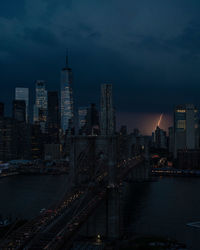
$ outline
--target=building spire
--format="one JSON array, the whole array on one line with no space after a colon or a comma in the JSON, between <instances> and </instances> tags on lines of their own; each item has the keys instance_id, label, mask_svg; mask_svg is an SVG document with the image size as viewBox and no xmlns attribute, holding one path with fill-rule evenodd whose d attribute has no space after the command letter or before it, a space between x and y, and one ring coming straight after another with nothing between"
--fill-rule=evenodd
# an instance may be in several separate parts
<instances>
[{"instance_id":1,"label":"building spire","mask_svg":"<svg viewBox=\"0 0 200 250\"><path fill-rule=\"evenodd\" d=\"M66 52L66 67L68 67L68 59L69 49L67 47Z\"/></svg>"}]
</instances>

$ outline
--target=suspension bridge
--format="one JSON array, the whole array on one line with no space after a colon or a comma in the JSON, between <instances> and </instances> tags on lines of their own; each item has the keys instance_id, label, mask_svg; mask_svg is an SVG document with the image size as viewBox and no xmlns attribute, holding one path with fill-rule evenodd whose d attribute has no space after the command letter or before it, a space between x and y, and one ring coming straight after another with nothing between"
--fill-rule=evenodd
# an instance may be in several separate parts
<instances>
[{"instance_id":1,"label":"suspension bridge","mask_svg":"<svg viewBox=\"0 0 200 250\"><path fill-rule=\"evenodd\" d=\"M71 136L68 138L70 145L70 171L69 182L67 185L67 191L62 200L52 206L17 230L8 235L0 244L0 249L10 250L19 249L29 250L40 249L52 250L61 249L71 249L72 245L78 234L83 233L84 229L92 215L99 206L102 201L106 200L106 216L104 236L111 239L116 239L120 237L119 198L119 193L120 185L125 181L141 181L148 180L149 176L149 166L147 145L144 155L133 156L129 154L127 158L122 158L119 151L118 136Z\"/></svg>"}]
</instances>

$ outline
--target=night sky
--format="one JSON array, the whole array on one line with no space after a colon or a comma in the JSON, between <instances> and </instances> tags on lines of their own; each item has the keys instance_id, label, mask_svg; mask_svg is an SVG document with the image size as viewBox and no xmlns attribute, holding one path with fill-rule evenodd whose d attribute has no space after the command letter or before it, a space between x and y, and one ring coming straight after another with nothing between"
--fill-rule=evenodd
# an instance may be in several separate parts
<instances>
[{"instance_id":1,"label":"night sky","mask_svg":"<svg viewBox=\"0 0 200 250\"><path fill-rule=\"evenodd\" d=\"M99 104L100 84L107 81L113 83L115 102L119 124L128 123L130 131L135 127L140 127L144 133L149 133L155 126L161 113L164 113L164 119L160 126L166 128L171 122L171 118L174 105L182 103L200 104L200 0L194 0L73 0L9 0L0 2L0 80L1 84L0 101L6 102L7 114L12 107L8 104L12 101L15 86L26 86L34 90L34 80L43 79L47 81L49 90L59 89L60 79L60 70L64 66L66 48L70 48L70 64L74 73L74 84L75 100L77 105L87 105L92 102Z\"/></svg>"}]
</instances>

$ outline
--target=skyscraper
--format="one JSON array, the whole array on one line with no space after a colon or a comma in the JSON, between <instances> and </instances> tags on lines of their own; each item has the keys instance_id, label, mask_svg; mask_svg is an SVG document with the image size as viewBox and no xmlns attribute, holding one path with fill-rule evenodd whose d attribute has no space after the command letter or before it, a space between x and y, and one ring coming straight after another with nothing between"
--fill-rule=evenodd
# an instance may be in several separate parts
<instances>
[{"instance_id":1,"label":"skyscraper","mask_svg":"<svg viewBox=\"0 0 200 250\"><path fill-rule=\"evenodd\" d=\"M127 135L127 126L126 125L122 125L119 132L121 136L122 135Z\"/></svg>"},{"instance_id":2,"label":"skyscraper","mask_svg":"<svg viewBox=\"0 0 200 250\"><path fill-rule=\"evenodd\" d=\"M173 155L174 151L174 127L170 127L168 128L169 140L168 146L169 148L169 153L172 153Z\"/></svg>"},{"instance_id":3,"label":"skyscraper","mask_svg":"<svg viewBox=\"0 0 200 250\"><path fill-rule=\"evenodd\" d=\"M13 103L13 118L18 121L21 122L26 122L26 102L23 100L14 100Z\"/></svg>"},{"instance_id":4,"label":"skyscraper","mask_svg":"<svg viewBox=\"0 0 200 250\"><path fill-rule=\"evenodd\" d=\"M39 124L31 124L30 129L30 135L31 153L31 158L34 159L41 159L43 158L44 150L43 135L41 131L40 126Z\"/></svg>"},{"instance_id":5,"label":"skyscraper","mask_svg":"<svg viewBox=\"0 0 200 250\"><path fill-rule=\"evenodd\" d=\"M1 118L0 121L0 161L6 161L14 159L18 158L17 157L17 150L19 147L19 145L17 139L18 134L16 122L17 123L14 119L6 117L7 118Z\"/></svg>"},{"instance_id":6,"label":"skyscraper","mask_svg":"<svg viewBox=\"0 0 200 250\"><path fill-rule=\"evenodd\" d=\"M59 107L58 92L56 91L48 91L48 111L47 122L49 138L51 138L51 142L58 142L59 132L60 124L59 111Z\"/></svg>"},{"instance_id":7,"label":"skyscraper","mask_svg":"<svg viewBox=\"0 0 200 250\"><path fill-rule=\"evenodd\" d=\"M79 107L78 111L79 123L79 129L81 129L85 126L86 122L86 117L88 109L88 107Z\"/></svg>"},{"instance_id":8,"label":"skyscraper","mask_svg":"<svg viewBox=\"0 0 200 250\"><path fill-rule=\"evenodd\" d=\"M15 88L15 100L24 100L26 104L26 122L28 122L29 118L29 89L27 88L26 88L19 87Z\"/></svg>"},{"instance_id":9,"label":"skyscraper","mask_svg":"<svg viewBox=\"0 0 200 250\"><path fill-rule=\"evenodd\" d=\"M66 56L66 64L64 68L62 69L61 74L61 127L63 131L64 134L68 128L69 130L69 126L74 126L74 103L73 98L72 79L72 69L69 67L68 62L68 56Z\"/></svg>"},{"instance_id":10,"label":"skyscraper","mask_svg":"<svg viewBox=\"0 0 200 250\"><path fill-rule=\"evenodd\" d=\"M174 155L176 159L177 154L177 150L182 149L194 149L198 147L198 139L196 135L197 135L198 123L198 111L196 107L192 104L187 104L183 105L180 105L176 106L174 113Z\"/></svg>"},{"instance_id":11,"label":"skyscraper","mask_svg":"<svg viewBox=\"0 0 200 250\"><path fill-rule=\"evenodd\" d=\"M85 131L87 135L98 135L100 130L99 125L99 113L97 109L95 104L93 102L88 109L87 111L86 120Z\"/></svg>"},{"instance_id":12,"label":"skyscraper","mask_svg":"<svg viewBox=\"0 0 200 250\"><path fill-rule=\"evenodd\" d=\"M46 129L47 115L47 94L46 85L45 81L41 80L37 80L35 84L36 84L36 90L35 100L34 111L34 123L40 124L42 132L44 133Z\"/></svg>"},{"instance_id":13,"label":"skyscraper","mask_svg":"<svg viewBox=\"0 0 200 250\"><path fill-rule=\"evenodd\" d=\"M104 135L110 135L114 134L115 131L114 130L115 125L114 124L114 112L112 94L112 84L102 84L101 87L101 118L100 122L101 134Z\"/></svg>"},{"instance_id":14,"label":"skyscraper","mask_svg":"<svg viewBox=\"0 0 200 250\"><path fill-rule=\"evenodd\" d=\"M158 126L157 125L154 135L154 144L155 148L162 149L166 149L167 147L167 140L166 131L165 131Z\"/></svg>"}]
</instances>

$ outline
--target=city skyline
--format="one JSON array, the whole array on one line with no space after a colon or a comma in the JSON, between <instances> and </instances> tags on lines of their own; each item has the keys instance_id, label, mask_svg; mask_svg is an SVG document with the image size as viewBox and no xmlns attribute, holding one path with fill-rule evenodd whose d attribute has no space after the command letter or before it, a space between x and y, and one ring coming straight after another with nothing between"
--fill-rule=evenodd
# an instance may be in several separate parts
<instances>
[{"instance_id":1,"label":"city skyline","mask_svg":"<svg viewBox=\"0 0 200 250\"><path fill-rule=\"evenodd\" d=\"M160 118L160 114L162 117L160 124L160 127L167 131L172 124L172 115L163 113L146 113L144 112L140 113L136 113L120 112L119 113L117 109L115 113L116 115L116 128L119 130L122 125L127 125L129 133L135 128L140 128L141 132L147 135L151 135L151 134ZM36 114L37 112L36 103L39 102L39 98L37 101L37 88L32 89L32 85L29 90L25 84L18 84L14 87L15 91L15 100L19 91L18 98L25 99L27 106L26 105L27 112L31 121L37 120ZM47 95L47 91L53 91L57 90L60 94L60 99L62 90L59 89L59 87L55 88L49 88L49 83L45 80L35 80L33 84L35 88L35 84L40 83L45 85L45 99L47 99ZM69 69L68 62L68 54L66 60L66 65L61 71L61 83L63 77L65 78L68 77L68 71L70 71L70 82L72 82L72 71L70 67ZM9 112L7 108L11 105L12 99L10 103L6 102L5 105L5 114L10 117L12 110L11 107ZM72 111L74 106L76 107L76 114L79 108L77 97L75 96L72 100L73 105L72 106ZM92 95L84 105L90 105L92 99ZM100 111L101 105L97 101L97 105ZM72 94L73 90L71 88L70 92L71 92L70 96L74 96ZM98 94L98 98L100 101L100 94ZM98 84L100 90L101 83ZM114 97L116 95L114 90ZM66 71L66 77L64 77ZM47 106L47 100L45 102ZM23 94L24 90L26 92ZM60 105L62 102L60 100ZM112 83L112 85L116 85Z\"/></svg>"},{"instance_id":2,"label":"city skyline","mask_svg":"<svg viewBox=\"0 0 200 250\"><path fill-rule=\"evenodd\" d=\"M136 113L118 112L118 110L116 110L116 129L119 130L121 126L126 125L128 129L129 132L132 132L134 128L139 128L142 133L147 135L151 135L160 118L161 113ZM13 89L26 89L28 92L28 97L29 97L31 101L31 106L30 103L28 107L29 111L29 119L34 122L35 116L37 112L36 111L35 103L38 96L34 94L35 90L29 91L29 90L24 84L23 87L16 87ZM172 126L173 122L172 115L167 113L162 113L162 119L160 125L160 127L167 131L170 126ZM12 112L12 108L11 104L14 99L11 99L9 104L8 102L4 103L5 115L7 116L11 116ZM48 88L48 84L49 83L44 80L38 80L33 82L33 84L34 88L37 82L40 83L40 82L45 84L45 95L47 99L47 92L51 92L52 88L50 89ZM92 103L89 99L88 101L85 105L86 108L86 106L91 104ZM76 104L76 108L75 112L77 113L80 107ZM96 104L97 104L99 110L101 109L100 104L97 100ZM8 112L8 106L11 106L10 110ZM99 86L99 90L100 92L101 85L100 83ZM99 92L98 98L100 101L100 94ZM114 96L115 96L115 91L113 92ZM54 89L53 89L54 92L56 90ZM48 104L45 101L46 105ZM112 85L114 85L113 82ZM58 91L59 93L59 88ZM91 99L92 101L92 96ZM46 114L45 117L47 116Z\"/></svg>"},{"instance_id":3,"label":"city skyline","mask_svg":"<svg viewBox=\"0 0 200 250\"><path fill-rule=\"evenodd\" d=\"M198 99L200 76L199 71L199 45L197 41L199 32L199 20L198 15L200 4L194 0L190 1L177 1L162 3L158 0L128 1L124 4L117 0L112 8L113 4L107 1L100 4L88 0L84 4L80 1L73 2L60 0L58 4L54 0L46 1L39 0L33 4L30 0L16 2L12 0L12 5L4 4L0 12L2 33L0 60L1 66L0 70L2 83L6 86L4 94L0 93L0 100L6 104L7 109L12 110L7 101L13 98L9 90L21 83L32 90L34 79L44 79L48 82L50 90L59 88L59 79L60 69L63 65L63 52L66 47L70 48L70 65L73 69L74 75L74 91L79 102L78 106L83 106L93 102L98 96L99 85L107 80L112 81L117 101L116 106L118 112L117 117L124 114L129 115L130 125L134 123L134 117L140 117L146 113L159 115L163 113L169 115L176 104L183 103L191 103L198 104Z\"/></svg>"},{"instance_id":4,"label":"city skyline","mask_svg":"<svg viewBox=\"0 0 200 250\"><path fill-rule=\"evenodd\" d=\"M151 135L151 134L158 122L161 114L159 113L136 113L120 112L116 111L116 127L118 131L122 125L127 125L128 131L132 132L134 128L140 128L141 132L147 135ZM170 114L166 113L168 114L163 113L163 117L161 122L160 127L167 131L170 126L172 126L173 122L173 116L171 115L173 112ZM34 94L35 90L33 89L34 90L29 93L31 102L32 105L29 105L29 109L30 109L29 113L29 117L31 121L34 120L34 100L35 96ZM14 99L12 100L11 98L10 103L4 103L5 115L7 116L11 116L12 112L12 108L11 104ZM48 82L47 84L47 91L48 91L52 92L52 87L51 90L48 89ZM98 102L96 103L99 109L100 109L100 105ZM89 99L87 103L88 105L91 103ZM81 107L82 106L78 107L77 108L76 112ZM102 84L99 84L99 90L101 85ZM100 99L100 95L99 93L99 98L97 99Z\"/></svg>"}]
</instances>

